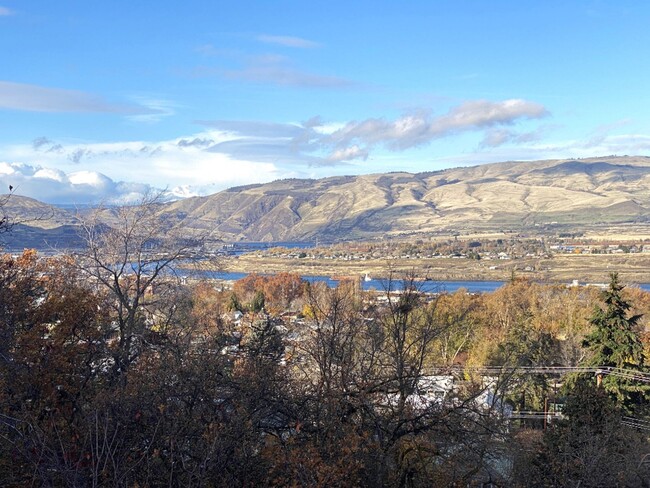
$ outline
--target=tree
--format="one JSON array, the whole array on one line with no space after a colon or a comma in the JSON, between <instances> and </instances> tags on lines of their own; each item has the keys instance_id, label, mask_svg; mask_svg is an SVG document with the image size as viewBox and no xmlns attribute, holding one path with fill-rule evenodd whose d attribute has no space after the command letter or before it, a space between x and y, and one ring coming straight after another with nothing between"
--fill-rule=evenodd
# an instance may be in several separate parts
<instances>
[{"instance_id":1,"label":"tree","mask_svg":"<svg viewBox=\"0 0 650 488\"><path fill-rule=\"evenodd\" d=\"M102 387L98 373L103 355L105 315L102 298L83 287L77 272L66 258L39 258L35 251L26 251L19 258L3 256L0 262L0 408L0 484L15 486L30 484L74 486L75 465L82 455L80 447L83 442L84 420L93 398Z\"/></svg>"},{"instance_id":2,"label":"tree","mask_svg":"<svg viewBox=\"0 0 650 488\"><path fill-rule=\"evenodd\" d=\"M563 411L564 418L556 422L546 432L536 454L531 461L520 467L515 461L515 472L518 479L517 486L549 487L554 486L579 486L590 487L613 486L645 486L649 473L647 465L639 462L647 452L648 447L647 436L621 423L621 409L606 391L593 387L593 383L581 376L570 390Z\"/></svg>"},{"instance_id":3,"label":"tree","mask_svg":"<svg viewBox=\"0 0 650 488\"><path fill-rule=\"evenodd\" d=\"M250 308L252 312L257 313L263 311L265 304L265 294L261 291L256 291L252 301L251 300Z\"/></svg>"},{"instance_id":4,"label":"tree","mask_svg":"<svg viewBox=\"0 0 650 488\"><path fill-rule=\"evenodd\" d=\"M12 221L8 215L7 215L5 210L10 198L12 194L11 192L8 194L0 196L0 234L7 232L11 229L12 225Z\"/></svg>"},{"instance_id":5,"label":"tree","mask_svg":"<svg viewBox=\"0 0 650 488\"><path fill-rule=\"evenodd\" d=\"M441 294L435 311L436 321L447 326L441 333L435 344L436 351L441 364L452 365L457 359L460 354L468 350L480 324L478 323L476 311L478 307L478 298L469 294L462 288L452 294Z\"/></svg>"},{"instance_id":6,"label":"tree","mask_svg":"<svg viewBox=\"0 0 650 488\"><path fill-rule=\"evenodd\" d=\"M190 259L201 240L182 237L176 230L167 227L158 215L162 193L145 195L136 205L97 210L82 223L83 232L86 248L73 257L79 268L88 276L91 285L108 294L108 302L112 308L116 339L112 352L112 372L116 379L138 358L149 339L148 335L153 329L160 333L169 324L175 310L175 301L170 299L178 285L179 279L175 265L184 260Z\"/></svg>"},{"instance_id":7,"label":"tree","mask_svg":"<svg viewBox=\"0 0 650 488\"><path fill-rule=\"evenodd\" d=\"M619 281L617 273L611 273L608 289L603 292L602 298L605 304L605 309L597 307L589 321L593 329L584 339L584 346L588 348L591 354L587 362L588 365L607 368L616 368L639 371L645 371L645 357L643 344L639 336L638 325L641 315L628 316L628 311L632 305L624 299L622 292L625 287ZM604 388L615 397L619 405L630 411L644 403L648 389L647 385L611 374L605 377L603 381Z\"/></svg>"},{"instance_id":8,"label":"tree","mask_svg":"<svg viewBox=\"0 0 650 488\"><path fill-rule=\"evenodd\" d=\"M236 281L233 287L233 293L244 301L250 302L253 311L260 311L264 307L265 311L273 315L276 315L288 309L292 304L296 300L302 296L304 291L304 283L300 275L283 272L272 276L262 276L254 273ZM263 303L259 302L262 298Z\"/></svg>"}]
</instances>

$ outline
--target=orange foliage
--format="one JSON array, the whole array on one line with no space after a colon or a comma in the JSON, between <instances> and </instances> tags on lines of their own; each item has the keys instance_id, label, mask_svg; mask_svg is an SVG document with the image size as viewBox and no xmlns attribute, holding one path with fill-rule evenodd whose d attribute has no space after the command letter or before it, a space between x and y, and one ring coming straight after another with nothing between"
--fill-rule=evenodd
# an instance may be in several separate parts
<instances>
[{"instance_id":1,"label":"orange foliage","mask_svg":"<svg viewBox=\"0 0 650 488\"><path fill-rule=\"evenodd\" d=\"M270 276L264 276L256 274L252 274L235 282L233 289L234 293L243 301L251 301L256 292L261 292L264 294L266 307L267 311L278 313L290 307L294 301L302 297L304 293L304 282L299 275L285 272Z\"/></svg>"}]
</instances>

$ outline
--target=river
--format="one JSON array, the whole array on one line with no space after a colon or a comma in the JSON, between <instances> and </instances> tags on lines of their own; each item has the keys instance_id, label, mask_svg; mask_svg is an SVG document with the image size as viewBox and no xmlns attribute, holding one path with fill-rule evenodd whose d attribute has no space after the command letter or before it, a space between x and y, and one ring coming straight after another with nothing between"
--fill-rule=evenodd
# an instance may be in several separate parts
<instances>
[{"instance_id":1,"label":"river","mask_svg":"<svg viewBox=\"0 0 650 488\"><path fill-rule=\"evenodd\" d=\"M416 284L421 291L428 292L444 292L453 293L462 287L471 293L488 293L496 290L506 283L502 281L432 281L417 281ZM402 280L394 280L389 284L388 280L376 279L363 279L362 277L361 282L364 290L386 290L390 284L392 291L402 289L403 285ZM238 272L228 272L198 271L198 275L205 278L235 281L246 277L248 273ZM341 280L326 276L301 276L304 280L312 283L319 282L324 282L330 287L335 287L339 284ZM646 291L650 291L650 283L641 283L643 284L634 285ZM197 271L193 271L189 273L196 276Z\"/></svg>"},{"instance_id":2,"label":"river","mask_svg":"<svg viewBox=\"0 0 650 488\"><path fill-rule=\"evenodd\" d=\"M448 281L444 282L436 281L417 281L416 284L421 291L428 292L454 292L460 288L464 288L473 293L486 292L491 292L502 286L505 282L497 281ZM364 290L385 290L390 286L392 290L398 290L402 288L403 284L402 280L394 280L389 283L388 280L372 279L360 279ZM247 273L235 272L220 272L200 271L200 275L210 279L233 280L238 280L247 276ZM312 283L321 282L325 283L330 287L335 287L342 281L326 276L301 276L304 280Z\"/></svg>"}]
</instances>

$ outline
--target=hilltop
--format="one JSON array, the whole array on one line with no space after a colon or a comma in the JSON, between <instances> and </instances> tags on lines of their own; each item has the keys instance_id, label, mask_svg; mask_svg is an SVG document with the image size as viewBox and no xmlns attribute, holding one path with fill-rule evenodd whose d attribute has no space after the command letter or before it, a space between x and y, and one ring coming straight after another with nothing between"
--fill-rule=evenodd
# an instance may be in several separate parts
<instances>
[{"instance_id":1,"label":"hilltop","mask_svg":"<svg viewBox=\"0 0 650 488\"><path fill-rule=\"evenodd\" d=\"M160 214L170 227L179 227L191 232L209 230L214 237L226 240L275 241L323 239L327 241L410 235L535 230L541 233L650 222L650 157L611 157L600 158L497 163L414 174L403 172L311 179L290 179L233 188L206 197L195 197L161 205ZM56 234L58 229L67 234L77 222L73 213L22 197L12 196L5 211L30 228L20 230L26 236L28 230L38 228L38 233ZM109 225L111 212L106 212Z\"/></svg>"},{"instance_id":2,"label":"hilltop","mask_svg":"<svg viewBox=\"0 0 650 488\"><path fill-rule=\"evenodd\" d=\"M479 232L555 227L583 227L650 221L650 157L608 157L574 160L551 160L531 162L505 162L416 174L392 173L336 177L315 180L293 179L230 189L210 196L190 198L169 204L163 212L168 219L187 228L210 228L225 239L263 241L300 240L317 238L337 240L367 238L380 236L428 233Z\"/></svg>"}]
</instances>

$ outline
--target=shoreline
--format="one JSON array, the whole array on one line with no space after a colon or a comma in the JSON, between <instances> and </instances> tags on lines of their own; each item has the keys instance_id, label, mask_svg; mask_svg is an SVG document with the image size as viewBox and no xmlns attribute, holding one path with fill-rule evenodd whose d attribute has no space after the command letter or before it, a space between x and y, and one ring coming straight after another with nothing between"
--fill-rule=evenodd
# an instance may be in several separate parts
<instances>
[{"instance_id":1,"label":"shoreline","mask_svg":"<svg viewBox=\"0 0 650 488\"><path fill-rule=\"evenodd\" d=\"M576 280L582 283L600 283L607 282L611 272L618 272L622 281L627 284L650 283L650 255L646 254L609 255L557 255L551 258L526 258L503 261L478 261L466 259L441 258L433 259L373 259L354 261L341 261L317 259L285 259L248 254L225 258L220 262L218 267L227 272L271 274L287 272L308 276L317 276L363 278L366 274L375 279L386 279L392 274L399 277L413 272L415 279L437 281L509 281L514 277L549 283L569 284Z\"/></svg>"}]
</instances>

